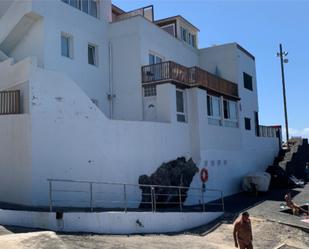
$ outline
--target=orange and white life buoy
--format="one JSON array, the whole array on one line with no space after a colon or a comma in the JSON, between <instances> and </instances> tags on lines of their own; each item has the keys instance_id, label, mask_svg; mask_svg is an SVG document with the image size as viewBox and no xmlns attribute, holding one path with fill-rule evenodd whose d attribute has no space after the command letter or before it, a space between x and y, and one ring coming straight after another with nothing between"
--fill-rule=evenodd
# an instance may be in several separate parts
<instances>
[{"instance_id":1,"label":"orange and white life buoy","mask_svg":"<svg viewBox=\"0 0 309 249\"><path fill-rule=\"evenodd\" d=\"M208 170L205 168L203 168L200 173L200 178L203 183L207 182L208 180L209 175L208 174Z\"/></svg>"}]
</instances>

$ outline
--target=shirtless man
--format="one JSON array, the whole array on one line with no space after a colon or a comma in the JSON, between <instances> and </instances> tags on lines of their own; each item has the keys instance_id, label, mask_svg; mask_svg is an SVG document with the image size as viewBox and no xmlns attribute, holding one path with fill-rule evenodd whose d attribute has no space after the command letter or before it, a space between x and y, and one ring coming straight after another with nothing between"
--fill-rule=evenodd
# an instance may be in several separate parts
<instances>
[{"instance_id":1,"label":"shirtless man","mask_svg":"<svg viewBox=\"0 0 309 249\"><path fill-rule=\"evenodd\" d=\"M309 215L309 212L305 210L293 202L291 196L290 192L288 192L285 196L284 198L286 202L287 207L291 208L291 209L293 213L293 215L299 215L299 211L301 211L306 214Z\"/></svg>"},{"instance_id":2,"label":"shirtless man","mask_svg":"<svg viewBox=\"0 0 309 249\"><path fill-rule=\"evenodd\" d=\"M243 212L241 218L234 224L234 228L233 235L236 249L239 246L240 249L253 249L252 241L253 239L252 233L251 222L249 218L249 213L247 212Z\"/></svg>"}]
</instances>

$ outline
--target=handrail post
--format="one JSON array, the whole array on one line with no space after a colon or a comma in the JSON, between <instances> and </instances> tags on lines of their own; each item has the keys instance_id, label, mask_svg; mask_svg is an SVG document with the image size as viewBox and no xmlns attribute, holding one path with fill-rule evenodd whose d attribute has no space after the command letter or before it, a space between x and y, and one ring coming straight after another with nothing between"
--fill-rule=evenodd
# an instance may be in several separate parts
<instances>
[{"instance_id":1,"label":"handrail post","mask_svg":"<svg viewBox=\"0 0 309 249\"><path fill-rule=\"evenodd\" d=\"M154 212L154 206L153 193L153 188L151 185L150 188L151 200L152 212Z\"/></svg>"},{"instance_id":2,"label":"handrail post","mask_svg":"<svg viewBox=\"0 0 309 249\"><path fill-rule=\"evenodd\" d=\"M90 184L90 211L93 212L93 183L92 182L88 183Z\"/></svg>"},{"instance_id":3,"label":"handrail post","mask_svg":"<svg viewBox=\"0 0 309 249\"><path fill-rule=\"evenodd\" d=\"M204 186L202 189L202 208L204 213L205 211L205 206L204 195L205 190L206 191Z\"/></svg>"},{"instance_id":4,"label":"handrail post","mask_svg":"<svg viewBox=\"0 0 309 249\"><path fill-rule=\"evenodd\" d=\"M51 213L52 211L52 182L53 181L49 180L49 209Z\"/></svg>"},{"instance_id":5,"label":"handrail post","mask_svg":"<svg viewBox=\"0 0 309 249\"><path fill-rule=\"evenodd\" d=\"M223 196L223 192L221 190L221 196L222 206L222 210L224 214L225 210L225 209Z\"/></svg>"},{"instance_id":6,"label":"handrail post","mask_svg":"<svg viewBox=\"0 0 309 249\"><path fill-rule=\"evenodd\" d=\"M181 196L182 192L181 194L181 188L178 188L179 192L178 190L179 194L179 200L180 212L182 212L182 200Z\"/></svg>"},{"instance_id":7,"label":"handrail post","mask_svg":"<svg viewBox=\"0 0 309 249\"><path fill-rule=\"evenodd\" d=\"M156 212L156 198L155 191L155 187L151 185L151 192L152 206L152 212Z\"/></svg>"},{"instance_id":8,"label":"handrail post","mask_svg":"<svg viewBox=\"0 0 309 249\"><path fill-rule=\"evenodd\" d=\"M127 199L126 188L126 184L122 185L124 186L124 211L127 212Z\"/></svg>"}]
</instances>

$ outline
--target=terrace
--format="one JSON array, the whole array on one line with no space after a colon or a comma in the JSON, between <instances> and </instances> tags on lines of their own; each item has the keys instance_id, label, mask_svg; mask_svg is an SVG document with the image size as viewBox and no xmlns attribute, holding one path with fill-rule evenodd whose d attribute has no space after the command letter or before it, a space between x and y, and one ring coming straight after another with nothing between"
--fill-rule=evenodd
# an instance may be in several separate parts
<instances>
[{"instance_id":1,"label":"terrace","mask_svg":"<svg viewBox=\"0 0 309 249\"><path fill-rule=\"evenodd\" d=\"M147 65L142 67L142 85L151 84L160 84L168 82L171 82L183 88L199 87L213 93L239 100L238 88L237 84L219 77L202 69L198 67L186 67L172 61L165 61L157 64Z\"/></svg>"}]
</instances>

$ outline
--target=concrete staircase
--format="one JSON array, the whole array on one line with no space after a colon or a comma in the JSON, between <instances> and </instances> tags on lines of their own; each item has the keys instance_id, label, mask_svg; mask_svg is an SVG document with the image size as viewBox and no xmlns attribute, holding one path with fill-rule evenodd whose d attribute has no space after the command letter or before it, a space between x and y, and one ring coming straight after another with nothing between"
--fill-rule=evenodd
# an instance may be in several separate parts
<instances>
[{"instance_id":1,"label":"concrete staircase","mask_svg":"<svg viewBox=\"0 0 309 249\"><path fill-rule=\"evenodd\" d=\"M291 146L290 145L290 150L281 150L278 155L275 159L273 165L277 165L285 171L288 176L294 175L295 176L300 179L304 179L305 175L304 171L306 166L306 163L309 162L309 150L308 139L296 138L292 138L289 142Z\"/></svg>"}]
</instances>

